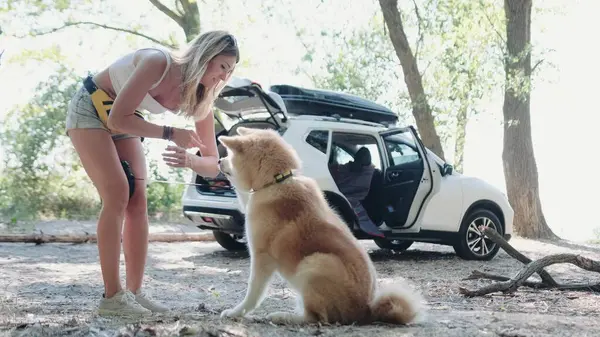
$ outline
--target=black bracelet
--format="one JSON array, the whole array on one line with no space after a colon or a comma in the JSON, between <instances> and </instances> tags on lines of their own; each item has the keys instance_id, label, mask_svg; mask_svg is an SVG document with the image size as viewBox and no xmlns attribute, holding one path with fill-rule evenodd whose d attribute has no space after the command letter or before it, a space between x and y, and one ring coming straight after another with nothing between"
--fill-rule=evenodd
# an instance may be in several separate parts
<instances>
[{"instance_id":1,"label":"black bracelet","mask_svg":"<svg viewBox=\"0 0 600 337\"><path fill-rule=\"evenodd\" d=\"M173 128L169 126L163 126L163 132L162 139L169 140L169 142L172 138L173 132Z\"/></svg>"}]
</instances>

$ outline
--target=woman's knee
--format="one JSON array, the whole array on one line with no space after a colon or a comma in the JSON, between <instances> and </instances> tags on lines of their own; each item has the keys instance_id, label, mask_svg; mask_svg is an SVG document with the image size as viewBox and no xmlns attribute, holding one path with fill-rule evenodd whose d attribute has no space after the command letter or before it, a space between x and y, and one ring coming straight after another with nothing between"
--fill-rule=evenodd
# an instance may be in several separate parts
<instances>
[{"instance_id":1,"label":"woman's knee","mask_svg":"<svg viewBox=\"0 0 600 337\"><path fill-rule=\"evenodd\" d=\"M145 181L141 180L136 180L135 185L134 192L129 201L127 207L127 213L130 215L145 215L147 212L147 197Z\"/></svg>"},{"instance_id":2,"label":"woman's knee","mask_svg":"<svg viewBox=\"0 0 600 337\"><path fill-rule=\"evenodd\" d=\"M129 200L129 187L126 179L115 179L110 182L102 186L99 190L100 196L102 200L104 210L109 211L120 214L124 214L128 206Z\"/></svg>"}]
</instances>

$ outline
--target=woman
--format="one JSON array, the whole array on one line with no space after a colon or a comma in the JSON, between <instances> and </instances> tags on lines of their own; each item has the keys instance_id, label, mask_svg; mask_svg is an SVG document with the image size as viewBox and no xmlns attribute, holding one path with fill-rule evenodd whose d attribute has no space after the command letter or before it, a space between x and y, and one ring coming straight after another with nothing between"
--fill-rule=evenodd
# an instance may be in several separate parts
<instances>
[{"instance_id":1,"label":"woman","mask_svg":"<svg viewBox=\"0 0 600 337\"><path fill-rule=\"evenodd\" d=\"M146 164L141 141L144 137L171 140L177 145L166 147L170 151L164 159L170 166L190 168L201 175L213 177L218 174L218 154L216 145L212 106L215 99L228 80L239 60L239 51L234 36L223 31L211 31L198 36L180 53L173 53L160 49L141 49L124 56L94 76L89 76L70 102L67 118L67 132L86 172L94 184L102 200L102 207L97 226L98 249L105 292L98 311L100 315L138 316L168 310L163 306L152 301L141 291L148 247L148 221L146 191ZM195 120L195 130L156 125L140 118L138 109L144 109L151 113L178 112ZM126 274L125 290L121 285L119 274L122 226L124 221L123 240ZM134 177L133 194L130 195L128 177L121 161L128 162ZM200 148L203 157L188 156L185 148Z\"/></svg>"}]
</instances>

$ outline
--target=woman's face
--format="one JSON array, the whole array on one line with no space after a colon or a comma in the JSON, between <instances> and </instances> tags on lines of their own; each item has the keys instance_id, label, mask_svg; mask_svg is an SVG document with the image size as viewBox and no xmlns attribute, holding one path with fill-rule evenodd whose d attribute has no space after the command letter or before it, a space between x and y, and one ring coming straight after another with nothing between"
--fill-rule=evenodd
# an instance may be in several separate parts
<instances>
[{"instance_id":1,"label":"woman's face","mask_svg":"<svg viewBox=\"0 0 600 337\"><path fill-rule=\"evenodd\" d=\"M206 71L202 78L200 82L207 88L213 88L221 81L228 81L229 75L233 72L236 62L236 56L218 55L211 60L208 64Z\"/></svg>"}]
</instances>

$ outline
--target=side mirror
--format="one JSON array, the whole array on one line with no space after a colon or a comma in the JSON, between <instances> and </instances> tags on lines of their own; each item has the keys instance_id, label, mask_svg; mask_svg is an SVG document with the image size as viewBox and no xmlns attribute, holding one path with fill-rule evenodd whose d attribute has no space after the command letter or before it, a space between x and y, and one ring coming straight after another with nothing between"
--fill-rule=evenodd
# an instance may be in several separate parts
<instances>
[{"instance_id":1,"label":"side mirror","mask_svg":"<svg viewBox=\"0 0 600 337\"><path fill-rule=\"evenodd\" d=\"M442 176L451 175L452 175L453 171L453 166L449 164L445 163L443 167L442 174Z\"/></svg>"}]
</instances>

